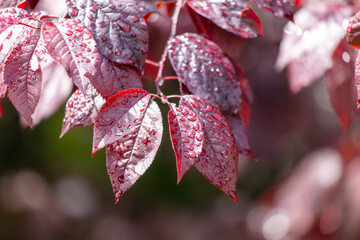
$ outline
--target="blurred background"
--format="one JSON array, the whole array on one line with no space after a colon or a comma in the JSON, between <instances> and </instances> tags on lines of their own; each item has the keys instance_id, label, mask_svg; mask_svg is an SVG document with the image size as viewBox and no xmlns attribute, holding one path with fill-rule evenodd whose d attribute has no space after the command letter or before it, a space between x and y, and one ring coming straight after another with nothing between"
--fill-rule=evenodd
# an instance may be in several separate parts
<instances>
[{"instance_id":1,"label":"blurred background","mask_svg":"<svg viewBox=\"0 0 360 240\"><path fill-rule=\"evenodd\" d=\"M161 146L152 165L130 190L129 189L115 206L111 185L106 172L104 149L91 158L92 131L90 127L75 128L59 140L64 112L64 105L53 116L43 121L32 130L21 126L17 113L8 100L2 99L3 117L0 122L0 240L81 240L150 239L165 240L211 240L224 239L228 240L333 239L360 240L360 121L357 117L347 129L342 128L339 119L332 109L323 78L296 94L290 93L285 72L277 73L274 69L285 24L289 21L256 9L263 22L264 38L248 39L239 56L239 60L254 92L254 100L248 134L251 147L258 161L243 157L239 163L239 176L237 185L238 203L236 203L211 184L195 169L191 169L177 186L175 160L168 132L167 117L168 108L163 105L164 133ZM150 59L158 62L169 33L170 23L166 16L154 15L149 20L150 34ZM179 21L179 32L195 31L185 9ZM166 81L162 89L168 94L178 93L178 82ZM47 3L41 0L38 6L52 14ZM144 79L145 88L151 91L153 83ZM166 75L174 75L167 62Z\"/></svg>"}]
</instances>

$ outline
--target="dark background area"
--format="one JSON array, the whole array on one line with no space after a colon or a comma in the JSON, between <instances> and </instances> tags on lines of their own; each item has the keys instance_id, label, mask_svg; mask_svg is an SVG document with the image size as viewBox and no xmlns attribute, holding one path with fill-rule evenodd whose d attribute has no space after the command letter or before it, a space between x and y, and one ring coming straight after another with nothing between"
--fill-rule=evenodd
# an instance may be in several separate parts
<instances>
[{"instance_id":1,"label":"dark background area","mask_svg":"<svg viewBox=\"0 0 360 240\"><path fill-rule=\"evenodd\" d=\"M162 239L186 240L211 239L265 239L269 240L284 239L287 230L292 229L292 239L357 239L360 215L357 188L349 197L342 186L348 186L346 180L352 174L350 169L355 169L357 160L353 160L360 150L360 121L356 120L348 130L343 130L329 103L328 96L322 79L295 95L289 93L285 73L276 73L274 69L283 27L287 21L258 10L263 22L264 38L247 40L239 59L254 91L254 101L249 131L250 145L258 161L246 158L240 159L237 191L239 202L235 203L222 192L212 185L195 169L191 169L177 186L175 159L168 132L167 117L168 107L162 104L164 131L162 143L153 164L131 189L126 192L115 206L110 182L107 175L105 163L106 159L104 149L91 158L92 131L90 127L75 128L59 140L64 112L64 106L54 115L31 130L20 126L17 113L8 100L2 100L3 117L0 121L0 240L30 239L43 240L58 239L65 240ZM296 223L289 223L290 210L278 199L280 195L288 197L304 184L315 178L311 175L314 161L308 161L306 156L313 152L323 155L324 149L334 155L340 153L341 174L329 188L317 191L312 188L301 196L304 203L308 199L315 199L313 205L298 205L299 212L320 209L319 215L314 211L310 226L304 227L306 218L298 218ZM158 61L169 32L169 21L161 17L150 22L150 59ZM179 32L194 31L190 18L184 12L179 22ZM163 84L164 93L178 93L178 82L169 80ZM321 223L325 221L325 226L330 226L337 218L337 225L329 231L322 230ZM336 214L323 217L322 210L331 202L328 212ZM144 79L144 87L150 91L153 83ZM276 233L269 233L267 222L273 220L271 228ZM167 62L166 75L174 75ZM335 200L337 195L343 196L346 200ZM297 186L288 190L281 186ZM352 215L347 212L349 208L354 210ZM289 179L298 183L289 185ZM274 215L270 213L275 210L280 212ZM281 190L289 193L281 195ZM288 211L283 216L281 211Z\"/></svg>"}]
</instances>

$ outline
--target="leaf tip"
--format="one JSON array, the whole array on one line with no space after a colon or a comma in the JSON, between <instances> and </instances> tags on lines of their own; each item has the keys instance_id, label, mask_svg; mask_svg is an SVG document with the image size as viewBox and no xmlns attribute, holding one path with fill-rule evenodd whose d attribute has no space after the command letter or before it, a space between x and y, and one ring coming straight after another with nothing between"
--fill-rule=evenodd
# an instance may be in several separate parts
<instances>
[{"instance_id":1,"label":"leaf tip","mask_svg":"<svg viewBox=\"0 0 360 240\"><path fill-rule=\"evenodd\" d=\"M229 197L233 199L236 203L238 202L237 195L236 191L232 190L229 190L227 193Z\"/></svg>"}]
</instances>

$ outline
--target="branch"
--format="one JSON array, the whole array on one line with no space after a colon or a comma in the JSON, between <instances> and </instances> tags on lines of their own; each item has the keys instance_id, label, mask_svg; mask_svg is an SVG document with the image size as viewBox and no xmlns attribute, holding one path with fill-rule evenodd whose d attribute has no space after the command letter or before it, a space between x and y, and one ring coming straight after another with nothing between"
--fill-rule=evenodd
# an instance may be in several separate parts
<instances>
[{"instance_id":1,"label":"branch","mask_svg":"<svg viewBox=\"0 0 360 240\"><path fill-rule=\"evenodd\" d=\"M182 6L183 0L177 0L174 12L171 18L171 31L165 47L160 60L158 63L159 68L158 69L157 78L156 76L155 82L157 90L157 93L162 97L160 98L165 99L166 97L162 92L160 89L160 84L163 72L164 64L167 58L168 50L169 45L171 44L171 40L175 37L176 33L176 29L179 16Z\"/></svg>"}]
</instances>

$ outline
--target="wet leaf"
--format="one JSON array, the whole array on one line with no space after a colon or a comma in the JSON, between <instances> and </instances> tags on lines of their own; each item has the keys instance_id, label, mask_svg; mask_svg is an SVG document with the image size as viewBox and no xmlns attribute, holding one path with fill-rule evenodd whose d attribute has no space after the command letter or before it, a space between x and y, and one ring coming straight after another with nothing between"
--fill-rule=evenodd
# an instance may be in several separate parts
<instances>
[{"instance_id":1,"label":"wet leaf","mask_svg":"<svg viewBox=\"0 0 360 240\"><path fill-rule=\"evenodd\" d=\"M124 90L130 88L142 88L142 85L140 77L140 72L134 68L124 65L118 65L113 63L107 59L103 57L100 53L98 59L99 59L96 65L96 74L94 75L87 72L84 76L88 77L91 83L102 96L107 99L112 96L119 91Z\"/></svg>"},{"instance_id":2,"label":"wet leaf","mask_svg":"<svg viewBox=\"0 0 360 240\"><path fill-rule=\"evenodd\" d=\"M78 89L74 92L67 102L65 109L65 115L63 121L62 129L60 137L61 137L71 129L77 126L89 126L93 124L99 112L101 107L106 101L94 88L90 86L87 90L86 95L82 94L80 90Z\"/></svg>"},{"instance_id":3,"label":"wet leaf","mask_svg":"<svg viewBox=\"0 0 360 240\"><path fill-rule=\"evenodd\" d=\"M68 74L73 80L74 83L84 94L90 83L85 74L89 74L96 75L96 70L94 64L97 64L98 59L95 58L97 51L96 44L92 38L92 33L76 21L68 19L57 19L51 22L45 22L42 27L42 36L46 45L48 52L56 62L64 66ZM87 47L89 51L86 50Z\"/></svg>"},{"instance_id":4,"label":"wet leaf","mask_svg":"<svg viewBox=\"0 0 360 240\"><path fill-rule=\"evenodd\" d=\"M79 21L90 30L94 33L94 38L99 47L99 51L110 60L119 64L126 64L135 66L141 70L148 50L148 33L147 26L143 18L136 1L130 0L125 1L105 0L67 0L68 12L71 17Z\"/></svg>"},{"instance_id":5,"label":"wet leaf","mask_svg":"<svg viewBox=\"0 0 360 240\"><path fill-rule=\"evenodd\" d=\"M9 86L8 95L9 98L17 110L24 118L31 127L33 126L32 114L33 114L40 97L41 91L42 74L39 61L35 53L35 50L40 37L39 35L24 36L22 41L13 47L13 49L4 66L4 81Z\"/></svg>"},{"instance_id":6,"label":"wet leaf","mask_svg":"<svg viewBox=\"0 0 360 240\"><path fill-rule=\"evenodd\" d=\"M319 2L306 5L295 14L294 18L296 25L290 21L285 27L284 32L284 37L281 43L280 50L276 64L277 70L281 70L288 65L287 73L291 91L295 93L299 91L304 87L308 86L317 79L324 74L325 71L332 67L332 54L336 47L344 36L345 32L343 24L345 19L351 15L351 8L342 3L326 2Z\"/></svg>"},{"instance_id":7,"label":"wet leaf","mask_svg":"<svg viewBox=\"0 0 360 240\"><path fill-rule=\"evenodd\" d=\"M5 9L0 9L0 33L1 33L6 29L16 24L25 18L30 17L30 14L25 10L17 8L7 8Z\"/></svg>"},{"instance_id":8,"label":"wet leaf","mask_svg":"<svg viewBox=\"0 0 360 240\"><path fill-rule=\"evenodd\" d=\"M228 31L240 36L244 38L252 38L262 36L262 28L260 19L253 10L246 2L239 1L221 0L210 1L206 0L188 0L186 3L198 14L210 20L220 27Z\"/></svg>"},{"instance_id":9,"label":"wet leaf","mask_svg":"<svg viewBox=\"0 0 360 240\"><path fill-rule=\"evenodd\" d=\"M115 198L115 202L117 202L124 192L131 187L153 162L155 156L161 142L163 130L161 113L157 104L151 99L139 120L129 128L124 128L118 140L107 146L106 154L107 156L107 166L108 172L112 185Z\"/></svg>"},{"instance_id":10,"label":"wet leaf","mask_svg":"<svg viewBox=\"0 0 360 240\"><path fill-rule=\"evenodd\" d=\"M109 99L102 107L95 121L94 127L93 150L93 155L100 149L120 139L121 136L130 129L141 125L144 116L144 112L147 108L150 100L150 94L142 89L128 89L118 93Z\"/></svg>"},{"instance_id":11,"label":"wet leaf","mask_svg":"<svg viewBox=\"0 0 360 240\"><path fill-rule=\"evenodd\" d=\"M199 157L194 160L194 165L210 182L223 191L237 202L236 190L238 155L233 134L225 117L221 114L218 106L210 103L203 98L190 95L185 95L181 100L180 105L186 105L195 112L203 126L203 147Z\"/></svg>"},{"instance_id":12,"label":"wet leaf","mask_svg":"<svg viewBox=\"0 0 360 240\"><path fill-rule=\"evenodd\" d=\"M177 182L179 183L183 176L187 171L193 164L195 159L198 158L202 150L203 136L203 125L200 121L193 109L184 103L184 101L180 101L179 107L173 106L169 112L168 117L170 132L173 148L175 152L176 157L177 175L178 175Z\"/></svg>"},{"instance_id":13,"label":"wet leaf","mask_svg":"<svg viewBox=\"0 0 360 240\"><path fill-rule=\"evenodd\" d=\"M189 91L194 94L205 98L208 100L218 103L223 111L234 113L238 112L240 107L242 95L240 83L235 77L235 70L230 60L226 57L218 46L212 42L196 34L188 33L178 36L173 39L169 48L169 57L173 67L182 83L184 83Z\"/></svg>"},{"instance_id":14,"label":"wet leaf","mask_svg":"<svg viewBox=\"0 0 360 240\"><path fill-rule=\"evenodd\" d=\"M98 52L98 48L93 38L93 34L83 26L74 20L68 19L59 19L52 22L46 22L43 26L42 31L42 35L46 44L49 54L58 62L65 67L68 74L73 80L76 86L85 94L90 84L104 97L108 98L118 91L124 89L132 87L142 87L138 71L126 66L118 66L111 62Z\"/></svg>"},{"instance_id":15,"label":"wet leaf","mask_svg":"<svg viewBox=\"0 0 360 240\"><path fill-rule=\"evenodd\" d=\"M295 0L250 0L260 8L275 15L275 16L284 17L288 18L289 20L293 20L293 15L295 11Z\"/></svg>"},{"instance_id":16,"label":"wet leaf","mask_svg":"<svg viewBox=\"0 0 360 240\"><path fill-rule=\"evenodd\" d=\"M0 9L6 8L15 7L22 1L20 0L1 0L0 3Z\"/></svg>"},{"instance_id":17,"label":"wet leaf","mask_svg":"<svg viewBox=\"0 0 360 240\"><path fill-rule=\"evenodd\" d=\"M247 39L240 36L236 35L233 33L225 30L214 23L210 20L200 15L195 13L189 6L188 10L196 28L198 33L208 39L214 42L229 56L234 59L239 59L241 53Z\"/></svg>"}]
</instances>

